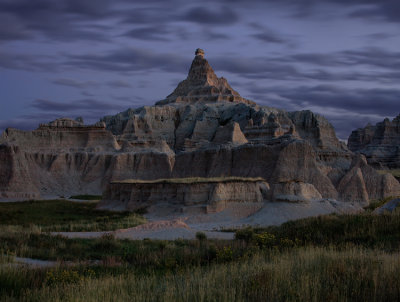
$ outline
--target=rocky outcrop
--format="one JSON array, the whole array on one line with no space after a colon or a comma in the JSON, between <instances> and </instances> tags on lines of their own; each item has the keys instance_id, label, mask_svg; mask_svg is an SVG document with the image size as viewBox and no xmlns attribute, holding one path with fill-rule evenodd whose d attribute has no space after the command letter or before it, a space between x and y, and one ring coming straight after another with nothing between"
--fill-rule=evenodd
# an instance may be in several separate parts
<instances>
[{"instance_id":1,"label":"rocky outcrop","mask_svg":"<svg viewBox=\"0 0 400 302\"><path fill-rule=\"evenodd\" d=\"M112 157L120 148L114 136L105 128L105 124L101 122L94 125L85 126L81 123L70 119L62 118L46 124L42 124L35 131L23 131L9 128L4 131L0 140L0 185L1 197L5 199L31 199L43 196L61 196L82 192L98 194L102 185L106 183L106 172L112 161Z\"/></svg>"},{"instance_id":2,"label":"rocky outcrop","mask_svg":"<svg viewBox=\"0 0 400 302\"><path fill-rule=\"evenodd\" d=\"M341 199L344 200L352 200L367 205L370 200L375 200L392 196L400 196L400 183L390 174L379 174L375 169L368 165L366 158L360 154L355 156L350 169L340 181L337 188Z\"/></svg>"},{"instance_id":3,"label":"rocky outcrop","mask_svg":"<svg viewBox=\"0 0 400 302\"><path fill-rule=\"evenodd\" d=\"M179 83L175 90L164 100L157 102L156 105L162 105L172 103L186 103L209 102L219 102L223 101L232 102L240 102L250 104L255 104L255 103L242 97L230 86L225 78L218 78L215 74L212 68L204 57L204 51L198 48L195 53L195 58L193 61L188 74L187 79Z\"/></svg>"},{"instance_id":4,"label":"rocky outcrop","mask_svg":"<svg viewBox=\"0 0 400 302\"><path fill-rule=\"evenodd\" d=\"M217 78L200 50L194 59L188 76L167 99L156 106L147 106L135 109L129 109L114 116L107 116L94 125L85 126L82 120L60 119L40 126L35 131L22 131L8 128L0 137L0 187L2 198L25 199L52 196L66 196L78 194L100 194L109 182L127 179L153 180L162 178L219 177L261 177L272 187L265 199L273 201L307 202L321 199L335 199L366 204L369 200L397 194L399 188L391 176L378 174L337 139L333 128L325 118L310 111L287 112L283 110L258 105L243 98L227 84L226 80Z\"/></svg>"},{"instance_id":5,"label":"rocky outcrop","mask_svg":"<svg viewBox=\"0 0 400 302\"><path fill-rule=\"evenodd\" d=\"M369 124L364 128L360 128L352 132L348 140L348 146L351 151L360 153L366 156L368 163L376 168L383 169L396 169L400 168L400 115L399 115L391 121L387 119L373 126Z\"/></svg>"},{"instance_id":6,"label":"rocky outcrop","mask_svg":"<svg viewBox=\"0 0 400 302\"><path fill-rule=\"evenodd\" d=\"M156 205L166 204L175 206L182 211L187 211L188 207L199 209L205 213L216 212L223 210L227 203L233 202L254 203L258 203L263 202L269 189L268 183L261 179L255 179L221 178L217 179L203 178L188 178L184 179L164 179L152 181L147 181L127 180L119 182L111 182L107 187L103 195L103 199L97 207L101 209L114 209L131 211Z\"/></svg>"},{"instance_id":7,"label":"rocky outcrop","mask_svg":"<svg viewBox=\"0 0 400 302\"><path fill-rule=\"evenodd\" d=\"M248 141L242 132L238 123L234 122L233 122L226 125L218 127L218 128L212 141L215 143L220 144L228 143L239 144L243 144L248 143Z\"/></svg>"},{"instance_id":8,"label":"rocky outcrop","mask_svg":"<svg viewBox=\"0 0 400 302\"><path fill-rule=\"evenodd\" d=\"M319 192L312 184L300 182L296 182L292 181L293 182L288 182L278 183L274 184L271 188L269 200L277 201L294 202L306 202L318 200L322 200L323 198Z\"/></svg>"}]
</instances>

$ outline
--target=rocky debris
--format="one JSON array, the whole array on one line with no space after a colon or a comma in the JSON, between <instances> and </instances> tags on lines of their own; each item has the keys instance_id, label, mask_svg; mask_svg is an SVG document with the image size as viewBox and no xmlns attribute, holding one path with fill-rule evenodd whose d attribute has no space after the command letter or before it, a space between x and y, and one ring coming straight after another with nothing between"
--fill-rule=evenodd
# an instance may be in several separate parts
<instances>
[{"instance_id":1,"label":"rocky debris","mask_svg":"<svg viewBox=\"0 0 400 302\"><path fill-rule=\"evenodd\" d=\"M188 208L194 208L205 213L217 212L223 210L228 202L263 202L268 192L269 188L269 184L261 179L245 179L223 178L218 179L202 178L190 179L177 179L146 181L128 180L120 182L111 182L107 187L103 194L103 199L97 208L115 209L133 211L138 209L145 208L159 204L164 204L173 205L186 212Z\"/></svg>"},{"instance_id":2,"label":"rocky debris","mask_svg":"<svg viewBox=\"0 0 400 302\"><path fill-rule=\"evenodd\" d=\"M360 128L352 132L348 139L348 146L351 151L360 153L366 156L366 158L369 164L376 168L383 169L396 169L400 168L400 115L399 115L391 121L387 118L382 122L377 123L374 127L370 123L364 128Z\"/></svg>"},{"instance_id":3,"label":"rocky debris","mask_svg":"<svg viewBox=\"0 0 400 302\"><path fill-rule=\"evenodd\" d=\"M0 192L2 198L26 199L53 196L67 196L81 194L100 194L109 182L130 179L152 180L164 178L215 177L237 176L242 177L262 177L272 187L266 199L273 201L283 200L308 203L319 198L366 204L372 199L381 198L398 192L398 185L390 175L381 175L348 149L337 139L333 128L325 118L310 111L288 112L279 109L256 105L245 100L227 84L226 80L217 78L208 62L204 58L204 52L198 50L187 77L167 99L156 106L146 106L135 109L129 109L114 116L107 116L94 125L84 125L82 120L74 120L65 118L41 125L34 131L7 129L0 138ZM394 141L394 125L384 139L385 144Z\"/></svg>"},{"instance_id":4,"label":"rocky debris","mask_svg":"<svg viewBox=\"0 0 400 302\"><path fill-rule=\"evenodd\" d=\"M164 100L157 102L156 105L162 105L172 103L220 102L221 101L236 102L241 102L249 104L255 104L255 103L242 97L230 86L225 78L218 78L215 74L212 68L204 57L204 51L198 48L195 53L195 57L190 68L187 79L179 83L175 90Z\"/></svg>"}]
</instances>

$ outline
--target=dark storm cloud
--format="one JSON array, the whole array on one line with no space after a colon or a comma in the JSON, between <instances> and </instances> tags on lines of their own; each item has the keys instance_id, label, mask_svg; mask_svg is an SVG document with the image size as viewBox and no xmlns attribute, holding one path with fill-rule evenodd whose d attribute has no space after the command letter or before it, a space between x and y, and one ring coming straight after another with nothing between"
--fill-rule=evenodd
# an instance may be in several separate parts
<instances>
[{"instance_id":1,"label":"dark storm cloud","mask_svg":"<svg viewBox=\"0 0 400 302\"><path fill-rule=\"evenodd\" d=\"M63 40L67 41L84 39L106 41L107 39L103 31L91 27L86 21L102 20L100 19L113 15L112 5L112 1L108 0L93 1L83 0L65 0L61 1L43 0L32 1L28 0L4 0L0 2L0 10L3 16L8 16L7 18L18 22L20 28L19 33L25 33L20 39L30 38L33 33L39 33L53 40Z\"/></svg>"},{"instance_id":2,"label":"dark storm cloud","mask_svg":"<svg viewBox=\"0 0 400 302\"><path fill-rule=\"evenodd\" d=\"M29 0L1 0L0 5L0 40L17 40L30 39L39 34L52 40L65 41L89 40L105 42L112 38L112 31L116 29L112 24L120 24L125 36L143 40L150 40L167 41L169 32L166 28L171 22L182 21L199 24L205 26L230 25L239 21L239 15L235 10L227 6L210 9L208 5L204 4L189 8L179 1L148 1L144 3L122 0L115 1L107 0L60 0L56 1L50 0L37 0L33 2ZM142 27L127 30L125 26L135 24ZM182 6L181 10L175 9Z\"/></svg>"},{"instance_id":3,"label":"dark storm cloud","mask_svg":"<svg viewBox=\"0 0 400 302\"><path fill-rule=\"evenodd\" d=\"M31 35L18 20L17 18L9 14L6 14L0 13L0 41L15 40L21 40L31 38Z\"/></svg>"},{"instance_id":4,"label":"dark storm cloud","mask_svg":"<svg viewBox=\"0 0 400 302\"><path fill-rule=\"evenodd\" d=\"M370 66L384 68L394 70L398 70L400 67L400 52L389 51L379 48L364 48L366 49L350 50L332 53L327 53L323 54L319 53L311 53L299 54L281 58L280 60L294 62L302 62L304 63L322 66L341 66L346 67L360 65Z\"/></svg>"},{"instance_id":5,"label":"dark storm cloud","mask_svg":"<svg viewBox=\"0 0 400 302\"><path fill-rule=\"evenodd\" d=\"M361 8L357 9L350 14L351 17L355 17L367 19L383 20L391 22L400 22L400 2L397 0L372 1L364 0L364 1L361 0L357 1L363 4L368 4L369 6L365 8Z\"/></svg>"},{"instance_id":6,"label":"dark storm cloud","mask_svg":"<svg viewBox=\"0 0 400 302\"><path fill-rule=\"evenodd\" d=\"M99 83L92 81L81 82L71 79L55 79L57 80L53 80L52 83L58 85L66 86L83 89L91 87L94 87L99 85Z\"/></svg>"},{"instance_id":7,"label":"dark storm cloud","mask_svg":"<svg viewBox=\"0 0 400 302\"><path fill-rule=\"evenodd\" d=\"M302 81L310 79L321 81L330 81L349 80L353 81L358 80L369 80L368 76L363 74L349 73L351 74L341 73L336 73L321 69L307 70L303 70L291 63L280 63L279 60L264 58L248 58L228 57L219 57L213 60L212 66L214 66L216 70L225 71L235 74L244 78L256 80L266 79L283 80L289 80ZM376 75L374 75L372 79L376 80Z\"/></svg>"},{"instance_id":8,"label":"dark storm cloud","mask_svg":"<svg viewBox=\"0 0 400 302\"><path fill-rule=\"evenodd\" d=\"M254 93L253 96L260 97L265 101L270 94L277 95L282 100L287 100L287 102L293 110L298 110L300 107L305 109L315 107L340 109L363 114L376 114L389 116L393 115L393 108L397 108L400 113L400 90L398 89L348 89L341 87L326 85L320 85L311 87L303 86L287 89L287 87L251 87L250 90Z\"/></svg>"},{"instance_id":9,"label":"dark storm cloud","mask_svg":"<svg viewBox=\"0 0 400 302\"><path fill-rule=\"evenodd\" d=\"M341 81L353 81L391 84L396 83L400 80L400 52L392 52L376 48L366 48L368 49L352 50L329 53L303 53L294 55L282 56L247 57L231 56L211 57L209 60L212 66L218 71L224 71L235 74L244 78L251 79L293 80L298 81L311 80L332 82ZM364 69L363 66L372 67L374 68Z\"/></svg>"},{"instance_id":10,"label":"dark storm cloud","mask_svg":"<svg viewBox=\"0 0 400 302\"><path fill-rule=\"evenodd\" d=\"M230 39L230 36L224 33L217 32L206 28L202 33L205 39L208 40L226 40Z\"/></svg>"},{"instance_id":11,"label":"dark storm cloud","mask_svg":"<svg viewBox=\"0 0 400 302\"><path fill-rule=\"evenodd\" d=\"M67 112L84 110L95 111L105 111L119 107L114 103L104 102L91 99L87 99L77 100L65 102L57 102L49 100L41 99L37 99L32 102L31 106L36 109L38 109L44 112Z\"/></svg>"},{"instance_id":12,"label":"dark storm cloud","mask_svg":"<svg viewBox=\"0 0 400 302\"><path fill-rule=\"evenodd\" d=\"M167 41L169 40L168 35L171 31L167 30L166 26L156 26L158 25L154 26L141 27L130 30L123 34L125 36L136 39L145 40Z\"/></svg>"},{"instance_id":13,"label":"dark storm cloud","mask_svg":"<svg viewBox=\"0 0 400 302\"><path fill-rule=\"evenodd\" d=\"M92 97L96 95L92 93L87 91L82 91L81 94L82 95L86 97Z\"/></svg>"},{"instance_id":14,"label":"dark storm cloud","mask_svg":"<svg viewBox=\"0 0 400 302\"><path fill-rule=\"evenodd\" d=\"M256 33L250 35L254 38L263 42L267 43L271 43L284 44L289 42L282 38L282 35L275 31L265 27L257 23L253 22L249 24L250 27L257 31Z\"/></svg>"},{"instance_id":15,"label":"dark storm cloud","mask_svg":"<svg viewBox=\"0 0 400 302\"><path fill-rule=\"evenodd\" d=\"M107 82L107 85L114 88L132 88L132 85L129 83L124 81L118 80L114 81L111 81Z\"/></svg>"},{"instance_id":16,"label":"dark storm cloud","mask_svg":"<svg viewBox=\"0 0 400 302\"><path fill-rule=\"evenodd\" d=\"M272 32L266 31L264 31L259 33L253 34L251 36L263 42L270 43L277 43L282 44L286 43L285 40L281 39L280 37L276 35Z\"/></svg>"},{"instance_id":17,"label":"dark storm cloud","mask_svg":"<svg viewBox=\"0 0 400 302\"><path fill-rule=\"evenodd\" d=\"M209 29L213 26L224 25L232 25L238 23L245 15L242 8L251 7L259 7L260 10L275 6L283 7L285 11L292 9L297 10L297 15L316 14L315 10L322 6L320 1L312 0L293 0L245 1L241 0L233 1L221 1L221 7L210 1L198 2L195 7L191 7L187 2L176 0L168 1L148 1L141 3L136 1L120 0L116 1L108 0L34 0L1 0L0 5L0 41L32 39L38 34L52 40L67 41L89 40L104 42L112 38L111 32L117 28L112 24L129 25L136 24L142 28L128 30L122 26L121 30L127 35L136 39L165 41L170 38L162 32L164 28L175 21L184 21L197 24ZM396 0L377 1L367 0L355 0L351 1L339 0L329 0L323 3L331 3L348 10L353 7L350 17L367 18L378 18L384 21L400 22L400 2ZM253 34L253 38L270 43L288 43L285 39L271 30L259 30ZM98 21L102 22L103 29L99 28Z\"/></svg>"},{"instance_id":18,"label":"dark storm cloud","mask_svg":"<svg viewBox=\"0 0 400 302\"><path fill-rule=\"evenodd\" d=\"M94 70L111 71L129 71L133 72L142 71L148 71L152 69L156 69L171 72L185 72L190 61L190 59L185 61L182 57L172 53L157 53L147 49L129 48L125 48L121 49L115 50L102 55L94 54L87 54L83 55L69 56L65 65Z\"/></svg>"},{"instance_id":19,"label":"dark storm cloud","mask_svg":"<svg viewBox=\"0 0 400 302\"><path fill-rule=\"evenodd\" d=\"M231 8L227 6L224 6L217 9L211 9L204 6L199 6L192 8L188 9L180 18L180 19L185 21L197 23L203 25L203 24L218 25L230 25L235 23L239 21L239 15Z\"/></svg>"},{"instance_id":20,"label":"dark storm cloud","mask_svg":"<svg viewBox=\"0 0 400 302\"><path fill-rule=\"evenodd\" d=\"M291 16L299 18L318 16L320 13L319 9L324 9L324 5L334 4L338 8L343 7L344 11L351 9L351 13L345 13L343 14L353 18L354 17L367 20L365 21L373 20L393 22L400 22L400 2L397 0L384 0L380 1L372 0L326 0L322 1L316 0L224 0L223 2L229 5L242 9L251 6L257 6L263 9L267 9L274 6L279 7L285 7L287 12L291 12Z\"/></svg>"},{"instance_id":21,"label":"dark storm cloud","mask_svg":"<svg viewBox=\"0 0 400 302\"><path fill-rule=\"evenodd\" d=\"M398 36L396 35L390 34L383 32L376 32L378 33L367 34L369 35L364 35L364 38L369 39L367 40L378 42L376 41L381 41L389 39Z\"/></svg>"},{"instance_id":22,"label":"dark storm cloud","mask_svg":"<svg viewBox=\"0 0 400 302\"><path fill-rule=\"evenodd\" d=\"M52 56L40 55L36 55L17 53L4 52L0 50L0 68L9 69L23 70L32 71L49 71L54 72L58 70L58 62L56 58Z\"/></svg>"}]
</instances>

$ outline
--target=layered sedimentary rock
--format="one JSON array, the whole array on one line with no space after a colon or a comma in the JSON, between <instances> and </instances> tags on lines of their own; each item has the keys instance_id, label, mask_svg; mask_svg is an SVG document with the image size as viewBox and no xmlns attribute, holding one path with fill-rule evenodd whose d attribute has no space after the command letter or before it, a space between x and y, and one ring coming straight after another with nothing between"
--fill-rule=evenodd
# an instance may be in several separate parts
<instances>
[{"instance_id":1,"label":"layered sedimentary rock","mask_svg":"<svg viewBox=\"0 0 400 302\"><path fill-rule=\"evenodd\" d=\"M187 211L187 207L195 208L206 213L215 212L223 210L228 202L242 202L259 203L264 201L269 189L268 183L261 179L248 179L223 178L219 179L201 178L190 178L185 180L178 179L147 181L128 180L110 183L104 192L102 201L99 205L99 208L108 209L115 207L119 210L126 210L131 211L156 205L165 204L178 207L183 211Z\"/></svg>"},{"instance_id":2,"label":"layered sedimentary rock","mask_svg":"<svg viewBox=\"0 0 400 302\"><path fill-rule=\"evenodd\" d=\"M352 132L348 140L348 146L350 150L365 155L369 164L377 168L392 169L400 169L400 115L399 115L391 121L387 118L383 121L378 123L373 127L370 123L364 128L360 128Z\"/></svg>"},{"instance_id":3,"label":"layered sedimentary rock","mask_svg":"<svg viewBox=\"0 0 400 302\"><path fill-rule=\"evenodd\" d=\"M193 61L188 74L187 79L179 83L175 90L164 100L157 102L156 105L161 105L171 103L181 103L216 102L224 101L233 102L238 102L251 104L255 104L255 103L242 97L230 86L225 78L218 78L215 74L212 68L204 57L204 51L201 49L197 49L195 53L195 58Z\"/></svg>"},{"instance_id":4,"label":"layered sedimentary rock","mask_svg":"<svg viewBox=\"0 0 400 302\"><path fill-rule=\"evenodd\" d=\"M13 199L25 199L38 198L42 196L62 196L79 192L98 193L100 188L106 181L104 180L105 172L112 163L112 156L120 148L114 136L105 128L105 124L101 122L94 125L86 126L73 120L64 118L56 120L47 124L42 124L35 131L23 131L9 128L3 132L0 141L0 194L2 198Z\"/></svg>"},{"instance_id":5,"label":"layered sedimentary rock","mask_svg":"<svg viewBox=\"0 0 400 302\"><path fill-rule=\"evenodd\" d=\"M0 190L3 198L22 198L68 195L85 193L100 194L109 182L130 179L152 180L163 178L213 177L262 177L271 187L266 199L273 201L284 201L302 202L324 198L365 203L372 199L388 196L400 195L400 184L390 175L379 175L337 139L333 128L325 118L310 111L287 112L283 110L258 105L243 98L229 86L226 80L220 81L202 54L197 53L188 76L167 99L154 106L147 106L136 109L129 109L116 115L102 118L100 122L91 126L84 126L82 122L63 119L44 125L33 131L6 129L0 140ZM357 188L356 192L351 191L353 186Z\"/></svg>"}]
</instances>

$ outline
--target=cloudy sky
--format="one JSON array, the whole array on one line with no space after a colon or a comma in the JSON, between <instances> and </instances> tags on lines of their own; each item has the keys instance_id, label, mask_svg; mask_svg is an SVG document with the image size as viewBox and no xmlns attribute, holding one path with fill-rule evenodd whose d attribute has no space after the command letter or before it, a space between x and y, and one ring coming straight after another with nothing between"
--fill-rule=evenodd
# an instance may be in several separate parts
<instances>
[{"instance_id":1,"label":"cloudy sky","mask_svg":"<svg viewBox=\"0 0 400 302\"><path fill-rule=\"evenodd\" d=\"M346 139L353 128L365 126L369 122L375 123L386 117L392 118L400 113L400 0L362 0L204 0L200 1L162 0L131 1L125 0L0 0L0 132L7 127L34 129L39 122L46 122L62 116L73 117L82 116L87 123L94 122L104 115L114 114L123 110L152 104L168 95L186 75L194 55L194 50L199 47L205 49L205 55L218 76L224 76L240 94L261 104L281 108L289 111L308 109L322 114L332 122L340 138Z\"/></svg>"}]
</instances>

